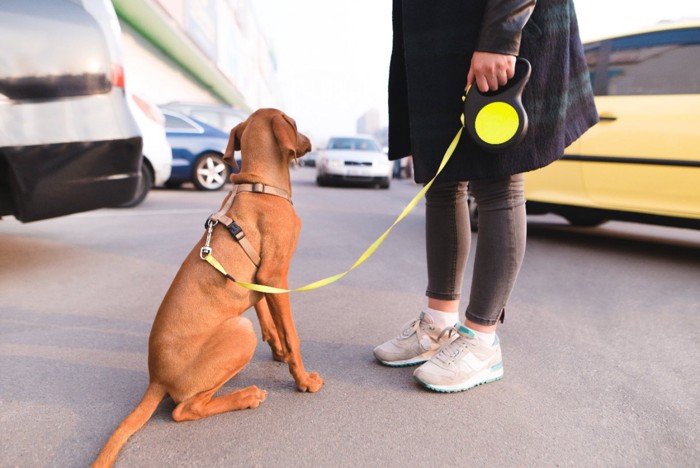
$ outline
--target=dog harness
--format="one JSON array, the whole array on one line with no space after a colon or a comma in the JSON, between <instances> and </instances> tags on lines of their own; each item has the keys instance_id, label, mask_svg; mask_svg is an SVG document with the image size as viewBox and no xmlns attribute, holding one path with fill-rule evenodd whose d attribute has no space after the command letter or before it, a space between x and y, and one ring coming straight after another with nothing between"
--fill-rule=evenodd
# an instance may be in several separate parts
<instances>
[{"instance_id":1,"label":"dog harness","mask_svg":"<svg viewBox=\"0 0 700 468\"><path fill-rule=\"evenodd\" d=\"M253 264L259 268L261 258L247 239L241 227L231 218L227 214L232 205L236 195L243 192L249 192L266 194L280 197L292 203L290 195L284 190L258 182L255 183L235 185L228 195L220 210L209 217L205 223L205 229L207 229L207 234L205 244L200 250L200 258L207 261L207 257L212 258L212 249L210 246L211 237L214 227L219 223L225 226L232 236L239 244Z\"/></svg>"}]
</instances>

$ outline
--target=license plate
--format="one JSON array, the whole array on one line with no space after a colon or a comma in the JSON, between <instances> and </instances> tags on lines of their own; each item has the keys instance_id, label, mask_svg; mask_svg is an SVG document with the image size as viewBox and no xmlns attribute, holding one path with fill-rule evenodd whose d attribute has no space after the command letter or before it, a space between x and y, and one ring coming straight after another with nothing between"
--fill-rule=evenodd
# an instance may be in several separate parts
<instances>
[{"instance_id":1,"label":"license plate","mask_svg":"<svg viewBox=\"0 0 700 468\"><path fill-rule=\"evenodd\" d=\"M353 176L360 176L360 177L369 175L369 171L368 170L360 169L351 169L348 171L348 175Z\"/></svg>"}]
</instances>

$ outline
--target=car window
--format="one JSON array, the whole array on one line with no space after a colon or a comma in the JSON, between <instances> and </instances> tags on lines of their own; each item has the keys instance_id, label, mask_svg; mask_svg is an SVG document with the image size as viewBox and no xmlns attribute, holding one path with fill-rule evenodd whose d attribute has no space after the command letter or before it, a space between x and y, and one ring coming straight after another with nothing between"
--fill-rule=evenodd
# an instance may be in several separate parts
<instances>
[{"instance_id":1,"label":"car window","mask_svg":"<svg viewBox=\"0 0 700 468\"><path fill-rule=\"evenodd\" d=\"M351 138L334 138L329 141L328 149L360 150L363 151L380 151L378 144L374 141L369 139Z\"/></svg>"},{"instance_id":2,"label":"car window","mask_svg":"<svg viewBox=\"0 0 700 468\"><path fill-rule=\"evenodd\" d=\"M165 114L166 123L165 125L167 130L183 131L194 132L198 132L201 130L189 122L183 119L173 115Z\"/></svg>"},{"instance_id":3,"label":"car window","mask_svg":"<svg viewBox=\"0 0 700 468\"><path fill-rule=\"evenodd\" d=\"M219 128L221 124L219 117L219 113L214 111L202 110L192 110L190 114L196 119L204 122L214 127Z\"/></svg>"},{"instance_id":4,"label":"car window","mask_svg":"<svg viewBox=\"0 0 700 468\"><path fill-rule=\"evenodd\" d=\"M628 36L589 45L585 49L594 91L598 95L700 94L700 28L687 28Z\"/></svg>"}]
</instances>

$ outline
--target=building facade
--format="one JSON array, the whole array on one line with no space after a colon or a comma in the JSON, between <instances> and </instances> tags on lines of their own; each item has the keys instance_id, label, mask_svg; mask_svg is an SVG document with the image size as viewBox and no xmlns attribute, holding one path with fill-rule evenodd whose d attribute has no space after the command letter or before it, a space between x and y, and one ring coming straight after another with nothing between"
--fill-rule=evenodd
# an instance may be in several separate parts
<instances>
[{"instance_id":1,"label":"building facade","mask_svg":"<svg viewBox=\"0 0 700 468\"><path fill-rule=\"evenodd\" d=\"M257 22L251 0L112 0L118 15L123 35L125 72L127 85L130 91L156 104L180 101L230 105L248 111L259 107L280 105L281 97L277 82L274 53Z\"/></svg>"}]
</instances>

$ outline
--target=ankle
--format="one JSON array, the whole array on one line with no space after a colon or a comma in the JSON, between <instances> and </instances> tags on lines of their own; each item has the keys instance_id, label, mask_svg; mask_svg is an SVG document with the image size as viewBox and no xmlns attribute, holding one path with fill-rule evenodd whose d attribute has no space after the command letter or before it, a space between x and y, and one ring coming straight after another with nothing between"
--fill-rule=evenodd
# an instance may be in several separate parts
<instances>
[{"instance_id":1,"label":"ankle","mask_svg":"<svg viewBox=\"0 0 700 468\"><path fill-rule=\"evenodd\" d=\"M454 326L455 324L459 322L459 314L456 310L451 312L433 309L429 307L424 308L424 312L432 318L435 325L440 330Z\"/></svg>"},{"instance_id":2,"label":"ankle","mask_svg":"<svg viewBox=\"0 0 700 468\"><path fill-rule=\"evenodd\" d=\"M474 324L467 319L464 326L469 329L482 344L486 346L493 346L496 341L496 330L497 326L487 326L476 324Z\"/></svg>"}]
</instances>

